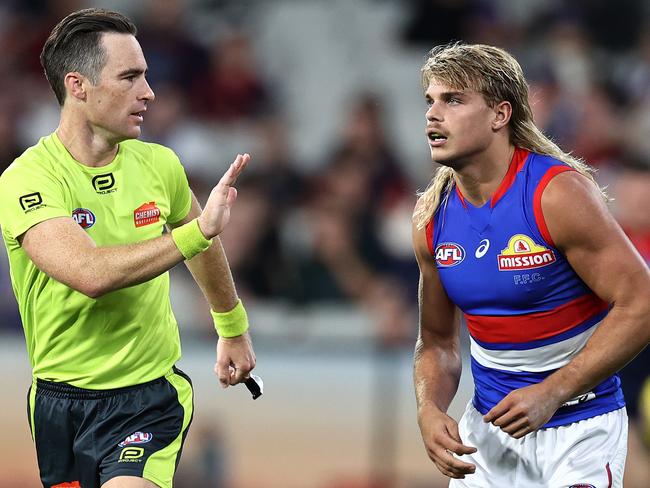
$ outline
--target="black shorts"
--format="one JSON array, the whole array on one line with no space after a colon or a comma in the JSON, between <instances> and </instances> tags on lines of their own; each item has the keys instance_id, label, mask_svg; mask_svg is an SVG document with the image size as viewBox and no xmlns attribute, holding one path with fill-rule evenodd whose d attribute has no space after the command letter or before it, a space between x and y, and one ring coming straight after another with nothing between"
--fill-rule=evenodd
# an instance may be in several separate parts
<instances>
[{"instance_id":1,"label":"black shorts","mask_svg":"<svg viewBox=\"0 0 650 488\"><path fill-rule=\"evenodd\" d=\"M45 488L64 487L98 488L112 478L119 476L137 476L151 481L163 488L171 487L173 477L193 415L193 393L190 379L181 371L176 368L163 377L141 385L111 390L89 390L75 387L65 383L55 383L37 379L28 396L28 415L36 448L41 480Z\"/></svg>"}]
</instances>

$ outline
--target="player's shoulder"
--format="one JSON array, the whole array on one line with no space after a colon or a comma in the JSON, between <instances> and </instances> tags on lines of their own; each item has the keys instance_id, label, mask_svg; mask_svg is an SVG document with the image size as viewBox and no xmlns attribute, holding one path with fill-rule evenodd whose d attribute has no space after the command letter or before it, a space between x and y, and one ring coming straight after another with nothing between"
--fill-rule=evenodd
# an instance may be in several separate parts
<instances>
[{"instance_id":1,"label":"player's shoulder","mask_svg":"<svg viewBox=\"0 0 650 488\"><path fill-rule=\"evenodd\" d=\"M566 163L552 156L548 155L541 154L533 152L529 152L527 160L527 167L529 172L542 173L542 174L546 172L550 169L556 167L569 167Z\"/></svg>"}]
</instances>

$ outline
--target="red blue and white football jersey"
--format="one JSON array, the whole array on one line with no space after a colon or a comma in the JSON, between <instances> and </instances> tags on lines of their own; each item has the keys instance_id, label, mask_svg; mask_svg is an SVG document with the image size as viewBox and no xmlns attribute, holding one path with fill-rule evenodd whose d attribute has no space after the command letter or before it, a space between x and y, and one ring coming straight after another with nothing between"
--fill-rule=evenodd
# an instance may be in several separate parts
<instances>
[{"instance_id":1,"label":"red blue and white football jersey","mask_svg":"<svg viewBox=\"0 0 650 488\"><path fill-rule=\"evenodd\" d=\"M609 306L593 293L574 271L560 251L556 248L547 228L541 209L541 198L544 188L555 175L573 169L558 160L517 148L507 173L492 199L479 208L464 199L457 185L446 195L426 230L429 248L435 261L440 279L449 297L462 311L470 334L472 371L475 385L474 406L484 415L512 390L540 382L547 376L568 363L583 347L608 312ZM614 374L585 395L570 402L558 410L545 427L564 425L618 409L625 405L618 377Z\"/></svg>"}]
</instances>

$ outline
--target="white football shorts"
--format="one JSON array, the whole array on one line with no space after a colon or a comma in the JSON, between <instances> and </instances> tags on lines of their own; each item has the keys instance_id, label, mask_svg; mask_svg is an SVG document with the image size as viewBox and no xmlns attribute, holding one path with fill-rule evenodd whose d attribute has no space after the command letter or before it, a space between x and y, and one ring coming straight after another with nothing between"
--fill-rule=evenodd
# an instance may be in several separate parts
<instances>
[{"instance_id":1,"label":"white football shorts","mask_svg":"<svg viewBox=\"0 0 650 488\"><path fill-rule=\"evenodd\" d=\"M625 408L563 426L542 429L518 439L513 438L492 424L486 424L470 401L459 423L459 431L463 444L478 448L476 453L457 457L462 461L476 464L475 474L466 475L464 479L451 479L449 488L619 488L623 486L623 477L627 450L628 420Z\"/></svg>"}]
</instances>

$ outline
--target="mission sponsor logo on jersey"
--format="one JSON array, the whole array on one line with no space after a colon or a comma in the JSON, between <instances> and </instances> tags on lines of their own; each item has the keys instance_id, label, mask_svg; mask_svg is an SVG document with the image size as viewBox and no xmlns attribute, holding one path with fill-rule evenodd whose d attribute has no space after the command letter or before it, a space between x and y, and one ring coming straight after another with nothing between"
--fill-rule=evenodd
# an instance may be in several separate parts
<instances>
[{"instance_id":1,"label":"mission sponsor logo on jersey","mask_svg":"<svg viewBox=\"0 0 650 488\"><path fill-rule=\"evenodd\" d=\"M556 259L553 251L537 244L528 236L522 234L518 234L511 237L506 248L497 256L499 271L521 270L537 268L546 266L556 261Z\"/></svg>"},{"instance_id":2,"label":"mission sponsor logo on jersey","mask_svg":"<svg viewBox=\"0 0 650 488\"><path fill-rule=\"evenodd\" d=\"M435 259L438 267L452 267L461 263L465 257L465 250L458 244L451 242L445 242L438 245L435 250Z\"/></svg>"},{"instance_id":3,"label":"mission sponsor logo on jersey","mask_svg":"<svg viewBox=\"0 0 650 488\"><path fill-rule=\"evenodd\" d=\"M136 227L140 227L148 225L159 222L161 213L159 208L156 206L155 202L149 202L142 205L134 210L134 222Z\"/></svg>"},{"instance_id":4,"label":"mission sponsor logo on jersey","mask_svg":"<svg viewBox=\"0 0 650 488\"><path fill-rule=\"evenodd\" d=\"M117 445L120 447L124 447L128 445L137 444L143 444L147 443L151 441L153 437L153 433L147 433L138 431L130 435L124 440Z\"/></svg>"},{"instance_id":5,"label":"mission sponsor logo on jersey","mask_svg":"<svg viewBox=\"0 0 650 488\"><path fill-rule=\"evenodd\" d=\"M72 217L83 229L87 229L91 227L95 224L96 220L95 216L91 210L84 208L76 208L72 213Z\"/></svg>"}]
</instances>

